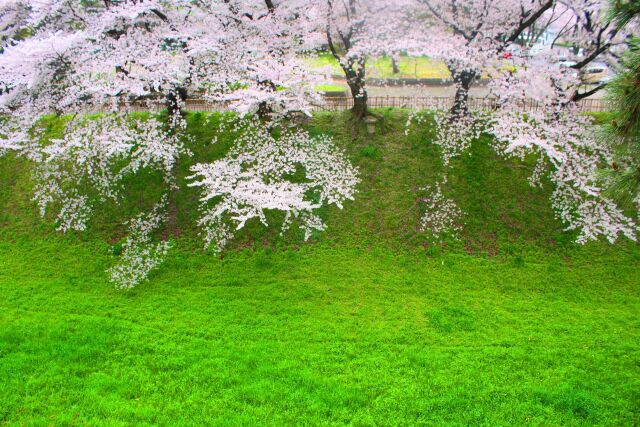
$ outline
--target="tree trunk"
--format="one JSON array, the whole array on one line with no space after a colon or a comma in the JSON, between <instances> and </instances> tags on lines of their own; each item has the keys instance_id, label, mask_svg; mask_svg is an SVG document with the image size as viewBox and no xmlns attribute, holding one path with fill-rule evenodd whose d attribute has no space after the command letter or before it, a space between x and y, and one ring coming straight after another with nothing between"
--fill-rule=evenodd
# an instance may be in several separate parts
<instances>
[{"instance_id":1,"label":"tree trunk","mask_svg":"<svg viewBox=\"0 0 640 427\"><path fill-rule=\"evenodd\" d=\"M367 115L368 111L368 96L367 92L365 88L365 83L363 78L356 77L348 80L348 84L352 95L354 106L353 104L352 112L355 118L359 120L363 118Z\"/></svg>"},{"instance_id":2,"label":"tree trunk","mask_svg":"<svg viewBox=\"0 0 640 427\"><path fill-rule=\"evenodd\" d=\"M359 120L363 118L367 115L368 111L367 104L367 95L354 98L354 105L352 109L352 112L355 118Z\"/></svg>"},{"instance_id":3,"label":"tree trunk","mask_svg":"<svg viewBox=\"0 0 640 427\"><path fill-rule=\"evenodd\" d=\"M268 119L269 117L273 112L274 111L272 107L266 102L261 102L258 106L258 112L257 110L258 117L264 120Z\"/></svg>"},{"instance_id":4,"label":"tree trunk","mask_svg":"<svg viewBox=\"0 0 640 427\"><path fill-rule=\"evenodd\" d=\"M392 66L393 74L397 74L400 73L400 70L397 62L395 58L396 57L391 57L391 62Z\"/></svg>"},{"instance_id":5,"label":"tree trunk","mask_svg":"<svg viewBox=\"0 0 640 427\"><path fill-rule=\"evenodd\" d=\"M469 107L468 103L469 97L469 92L471 84L476 77L476 73L472 71L464 71L460 72L452 72L453 78L456 85L456 92L453 106L451 110L451 114L456 116L469 114Z\"/></svg>"},{"instance_id":6,"label":"tree trunk","mask_svg":"<svg viewBox=\"0 0 640 427\"><path fill-rule=\"evenodd\" d=\"M166 97L166 104L168 112L169 117L172 117L177 114L181 115L185 114L181 107L183 106L187 98L187 92L185 88L177 88L176 90L169 93Z\"/></svg>"},{"instance_id":7,"label":"tree trunk","mask_svg":"<svg viewBox=\"0 0 640 427\"><path fill-rule=\"evenodd\" d=\"M265 101L262 101L258 106L258 111L257 113L260 118L264 120L268 120L274 111L273 105L272 105ZM259 81L258 85L268 91L277 92L277 87L272 81L268 80L266 81Z\"/></svg>"}]
</instances>

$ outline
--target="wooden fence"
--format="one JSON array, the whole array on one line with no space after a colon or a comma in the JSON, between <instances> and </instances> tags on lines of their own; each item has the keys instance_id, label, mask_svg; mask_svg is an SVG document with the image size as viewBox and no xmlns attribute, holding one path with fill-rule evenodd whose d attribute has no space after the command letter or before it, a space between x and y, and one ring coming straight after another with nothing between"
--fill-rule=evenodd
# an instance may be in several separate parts
<instances>
[{"instance_id":1,"label":"wooden fence","mask_svg":"<svg viewBox=\"0 0 640 427\"><path fill-rule=\"evenodd\" d=\"M370 108L401 108L415 110L445 110L451 108L455 99L451 97L401 97L385 96L383 97L369 97L368 103ZM350 109L353 105L352 97L325 97L324 102L312 107L312 111L340 111ZM188 99L186 103L186 110L197 112L221 112L230 109L226 103L213 103L200 99ZM598 99L585 99L578 102L579 110L585 112L594 112L609 111L609 106L606 100ZM469 98L469 108L477 111L481 110L490 111L498 108L497 100L493 98ZM534 100L527 100L515 106L516 111L528 112L537 111L545 106ZM163 104L151 104L145 103L132 106L135 111L156 111L164 108Z\"/></svg>"}]
</instances>

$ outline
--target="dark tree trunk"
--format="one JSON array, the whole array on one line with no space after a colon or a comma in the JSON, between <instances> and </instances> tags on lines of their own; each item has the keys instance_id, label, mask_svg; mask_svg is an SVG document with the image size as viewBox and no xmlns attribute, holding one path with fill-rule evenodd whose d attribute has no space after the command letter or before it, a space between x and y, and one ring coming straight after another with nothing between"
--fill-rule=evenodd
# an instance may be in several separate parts
<instances>
[{"instance_id":1,"label":"dark tree trunk","mask_svg":"<svg viewBox=\"0 0 640 427\"><path fill-rule=\"evenodd\" d=\"M359 120L363 118L367 115L368 111L368 98L366 94L365 95L354 98L354 105L352 109L352 112L355 118Z\"/></svg>"},{"instance_id":2,"label":"dark tree trunk","mask_svg":"<svg viewBox=\"0 0 640 427\"><path fill-rule=\"evenodd\" d=\"M258 116L262 119L267 119L269 116L273 111L273 110L270 105L266 102L261 102L258 106L258 110L257 112Z\"/></svg>"},{"instance_id":3,"label":"dark tree trunk","mask_svg":"<svg viewBox=\"0 0 640 427\"><path fill-rule=\"evenodd\" d=\"M395 58L393 57L392 56L391 61L393 72L393 74L397 74L400 73L400 70L397 62Z\"/></svg>"},{"instance_id":4,"label":"dark tree trunk","mask_svg":"<svg viewBox=\"0 0 640 427\"><path fill-rule=\"evenodd\" d=\"M348 80L348 84L352 95L354 106L353 104L352 113L356 119L362 119L367 115L368 111L368 96L367 92L365 88L365 84L364 79L357 77Z\"/></svg>"},{"instance_id":5,"label":"dark tree trunk","mask_svg":"<svg viewBox=\"0 0 640 427\"><path fill-rule=\"evenodd\" d=\"M168 112L169 118L177 114L180 115L184 115L184 112L181 107L183 106L187 98L187 90L184 88L178 88L169 93L166 97L166 104Z\"/></svg>"},{"instance_id":6,"label":"dark tree trunk","mask_svg":"<svg viewBox=\"0 0 640 427\"><path fill-rule=\"evenodd\" d=\"M476 73L472 71L464 71L460 72L452 72L453 78L456 85L456 92L453 106L451 110L451 115L465 115L469 114L469 105L468 105L470 86L476 77Z\"/></svg>"},{"instance_id":7,"label":"dark tree trunk","mask_svg":"<svg viewBox=\"0 0 640 427\"><path fill-rule=\"evenodd\" d=\"M261 102L258 106L258 110L257 114L261 119L268 120L271 115L274 111L273 105L272 105L267 102ZM277 86L271 81L259 81L258 85L266 90L274 92L277 90Z\"/></svg>"},{"instance_id":8,"label":"dark tree trunk","mask_svg":"<svg viewBox=\"0 0 640 427\"><path fill-rule=\"evenodd\" d=\"M368 95L365 88L366 62L366 57L362 56L350 57L350 51L352 48L352 37L359 32L360 23L355 24L346 35L339 31L338 32L344 50L344 54L339 53L332 36L331 31L331 14L329 14L329 18L326 29L327 42L333 56L339 63L344 72L354 103L352 110L353 115L356 120L361 120L368 114ZM343 2L348 17L356 15L356 0L349 0L348 4ZM330 11L333 3L329 1L328 3Z\"/></svg>"}]
</instances>

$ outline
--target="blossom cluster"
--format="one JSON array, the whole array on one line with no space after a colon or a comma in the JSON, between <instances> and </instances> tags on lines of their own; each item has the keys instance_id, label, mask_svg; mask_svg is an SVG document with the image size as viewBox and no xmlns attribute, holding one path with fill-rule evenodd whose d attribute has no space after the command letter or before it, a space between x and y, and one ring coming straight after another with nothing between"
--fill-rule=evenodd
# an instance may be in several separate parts
<instances>
[{"instance_id":1,"label":"blossom cluster","mask_svg":"<svg viewBox=\"0 0 640 427\"><path fill-rule=\"evenodd\" d=\"M108 270L111 282L119 289L131 289L145 280L151 271L158 267L165 259L171 247L170 241L154 241L153 235L166 221L166 209L168 200L165 194L157 205L150 211L139 215L130 221L128 234L122 248L122 254L118 263Z\"/></svg>"},{"instance_id":2,"label":"blossom cluster","mask_svg":"<svg viewBox=\"0 0 640 427\"><path fill-rule=\"evenodd\" d=\"M473 115L460 113L451 114L448 112L439 112L434 116L437 129L436 137L434 143L440 146L443 164L447 167L451 159L468 150L474 140L479 138L484 128L483 123L483 118L478 114Z\"/></svg>"},{"instance_id":3,"label":"blossom cluster","mask_svg":"<svg viewBox=\"0 0 640 427\"><path fill-rule=\"evenodd\" d=\"M64 137L28 147L28 155L34 162L35 192L34 199L39 206L41 215L45 215L52 204L57 211L58 229L62 231L75 230L80 231L86 229L86 224L95 205L110 200L118 202L123 178L129 175L135 175L142 169L161 171L167 181L171 179L173 168L180 155L189 153L180 137L167 131L166 126L156 119L132 119L125 116L112 114L67 123Z\"/></svg>"},{"instance_id":4,"label":"blossom cluster","mask_svg":"<svg viewBox=\"0 0 640 427\"><path fill-rule=\"evenodd\" d=\"M427 197L421 199L424 204L424 212L420 222L421 229L428 232L438 239L443 239L446 235L454 236L462 230L464 224L462 219L463 215L462 211L453 200L443 195L440 182L432 188L428 187L424 189L429 193Z\"/></svg>"},{"instance_id":5,"label":"blossom cluster","mask_svg":"<svg viewBox=\"0 0 640 427\"><path fill-rule=\"evenodd\" d=\"M490 124L491 132L495 137L494 148L502 155L523 158L531 153L539 157L531 180L531 184L540 184L540 174L547 169L554 188L551 198L552 205L557 215L566 225L568 230L579 230L578 243L584 243L602 236L613 244L621 234L632 240L636 240L637 228L632 219L626 217L618 206L604 196L599 184L598 168L609 161L610 157L607 147L598 141L590 119L573 109L565 108L553 110L549 109L525 115L507 111L493 115Z\"/></svg>"},{"instance_id":6,"label":"blossom cluster","mask_svg":"<svg viewBox=\"0 0 640 427\"><path fill-rule=\"evenodd\" d=\"M323 205L335 205L341 209L345 200L353 199L358 181L357 170L327 136L312 137L302 129L280 127L280 136L274 136L275 131L262 126L253 118L244 118L234 125L238 134L234 146L223 159L210 163L201 163L193 166L190 186L199 187L203 194L201 201L203 214L199 221L205 232L206 247L212 245L216 251L221 251L237 230L243 228L247 221L256 218L264 225L268 225L266 211L284 211L285 217L281 228L283 232L297 219L306 241L314 231L322 231L326 226L316 211Z\"/></svg>"}]
</instances>

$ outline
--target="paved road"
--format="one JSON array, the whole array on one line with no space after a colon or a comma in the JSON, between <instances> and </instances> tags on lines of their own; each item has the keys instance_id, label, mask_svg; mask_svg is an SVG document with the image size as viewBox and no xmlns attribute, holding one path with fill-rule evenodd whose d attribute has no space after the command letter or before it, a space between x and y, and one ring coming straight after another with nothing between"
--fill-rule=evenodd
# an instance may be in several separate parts
<instances>
[{"instance_id":1,"label":"paved road","mask_svg":"<svg viewBox=\"0 0 640 427\"><path fill-rule=\"evenodd\" d=\"M455 86L452 85L448 86L375 86L367 85L367 88L369 96L384 96L407 97L453 97L455 94ZM471 97L485 97L489 92L486 86L473 86L470 91ZM588 98L593 99L600 99L604 97L606 91L602 90Z\"/></svg>"},{"instance_id":2,"label":"paved road","mask_svg":"<svg viewBox=\"0 0 640 427\"><path fill-rule=\"evenodd\" d=\"M411 97L453 97L455 94L455 88L453 85L449 86L424 86L420 85L402 86L379 86L367 85L368 94L373 97L378 96ZM488 93L487 87L482 86L477 86L471 88L470 95L473 97L485 97Z\"/></svg>"},{"instance_id":3,"label":"paved road","mask_svg":"<svg viewBox=\"0 0 640 427\"><path fill-rule=\"evenodd\" d=\"M368 84L367 89L369 96L374 97L379 96L402 97L453 97L455 94L455 86L451 85L447 86L427 86L421 85L399 86L377 86ZM488 89L482 85L471 87L470 95L473 97L483 97L488 95ZM589 98L600 99L604 97L605 91L601 90ZM332 84L344 86L346 90L348 90L344 80L335 79Z\"/></svg>"}]
</instances>

